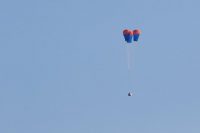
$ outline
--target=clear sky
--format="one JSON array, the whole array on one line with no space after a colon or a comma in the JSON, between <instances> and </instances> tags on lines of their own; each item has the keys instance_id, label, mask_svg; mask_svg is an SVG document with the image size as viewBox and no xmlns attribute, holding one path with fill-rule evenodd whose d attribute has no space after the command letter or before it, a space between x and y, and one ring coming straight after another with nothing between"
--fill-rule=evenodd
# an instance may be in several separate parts
<instances>
[{"instance_id":1,"label":"clear sky","mask_svg":"<svg viewBox=\"0 0 200 133\"><path fill-rule=\"evenodd\" d=\"M24 0L0 0L0 132L3 133L200 133L200 115L200 16L199 0L82 0L34 0L30 1ZM131 58L132 66L131 71L128 71L127 66L126 50L122 31L125 27L132 29L139 28L143 31L137 46L132 45L131 50ZM135 94L131 97L127 96L128 90L133 90Z\"/></svg>"}]
</instances>

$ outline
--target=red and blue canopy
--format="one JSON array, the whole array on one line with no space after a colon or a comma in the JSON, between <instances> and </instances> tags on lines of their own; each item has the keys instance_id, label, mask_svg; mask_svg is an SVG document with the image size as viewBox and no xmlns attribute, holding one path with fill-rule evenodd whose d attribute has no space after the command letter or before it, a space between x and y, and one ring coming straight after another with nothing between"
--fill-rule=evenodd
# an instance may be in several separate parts
<instances>
[{"instance_id":1,"label":"red and blue canopy","mask_svg":"<svg viewBox=\"0 0 200 133\"><path fill-rule=\"evenodd\" d=\"M132 43L132 39L134 41L138 41L139 37L141 33L142 32L138 29L132 30L134 31L127 29L126 28L123 32L124 38L127 43Z\"/></svg>"}]
</instances>

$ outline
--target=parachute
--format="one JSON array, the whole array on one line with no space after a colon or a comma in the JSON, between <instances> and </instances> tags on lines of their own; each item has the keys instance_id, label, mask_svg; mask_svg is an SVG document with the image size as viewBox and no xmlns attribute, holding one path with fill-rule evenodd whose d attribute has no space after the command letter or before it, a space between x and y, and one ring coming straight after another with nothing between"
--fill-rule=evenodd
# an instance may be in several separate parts
<instances>
[{"instance_id":1,"label":"parachute","mask_svg":"<svg viewBox=\"0 0 200 133\"><path fill-rule=\"evenodd\" d=\"M128 43L132 43L133 33L133 31L127 29L126 28L123 32L124 37L126 42Z\"/></svg>"},{"instance_id":2,"label":"parachute","mask_svg":"<svg viewBox=\"0 0 200 133\"><path fill-rule=\"evenodd\" d=\"M124 38L127 43L132 43L132 41L136 41L137 42L141 33L141 30L137 29L133 30L134 31L127 29L123 30L123 32Z\"/></svg>"},{"instance_id":3,"label":"parachute","mask_svg":"<svg viewBox=\"0 0 200 133\"><path fill-rule=\"evenodd\" d=\"M141 33L142 32L138 29L134 30L133 31L133 39L134 41L138 41L139 37Z\"/></svg>"},{"instance_id":4,"label":"parachute","mask_svg":"<svg viewBox=\"0 0 200 133\"><path fill-rule=\"evenodd\" d=\"M123 34L124 38L127 43L132 43L133 41L136 42L139 40L139 37L141 33L141 30L137 29L132 30L126 29L124 31L123 29ZM127 49L127 56L128 66L129 74L131 74L131 45L126 45ZM132 96L133 95L130 91L128 94L128 96ZM130 77L128 78L131 78L131 75L129 75ZM132 85L132 82L131 83Z\"/></svg>"}]
</instances>

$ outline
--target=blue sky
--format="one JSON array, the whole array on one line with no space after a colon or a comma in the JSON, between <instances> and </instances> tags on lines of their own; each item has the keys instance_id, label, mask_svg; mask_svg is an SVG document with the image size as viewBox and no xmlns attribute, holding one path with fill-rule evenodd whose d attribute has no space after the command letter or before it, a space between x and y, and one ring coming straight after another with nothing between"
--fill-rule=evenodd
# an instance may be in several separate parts
<instances>
[{"instance_id":1,"label":"blue sky","mask_svg":"<svg viewBox=\"0 0 200 133\"><path fill-rule=\"evenodd\" d=\"M199 133L200 115L200 81L200 61L200 41L199 39L200 31L199 22L200 2L196 0L125 0L122 1L106 0L97 1L95 0L85 0L81 1L75 0L38 0L30 1L20 0L16 1L12 0L2 1L0 3L0 82L0 132L6 133L98 133L178 133ZM126 28L134 29L139 28L143 31L137 46L132 45L131 50L131 56L132 68L129 72L127 68L126 48L122 34L122 30ZM134 90L134 96L128 98L127 94L129 90Z\"/></svg>"}]
</instances>

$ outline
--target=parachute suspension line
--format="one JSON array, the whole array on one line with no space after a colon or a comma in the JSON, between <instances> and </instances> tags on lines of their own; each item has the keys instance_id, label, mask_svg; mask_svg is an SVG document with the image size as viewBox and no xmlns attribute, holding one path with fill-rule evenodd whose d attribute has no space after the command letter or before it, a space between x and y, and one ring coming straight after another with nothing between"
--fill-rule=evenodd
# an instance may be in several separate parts
<instances>
[{"instance_id":1,"label":"parachute suspension line","mask_svg":"<svg viewBox=\"0 0 200 133\"><path fill-rule=\"evenodd\" d=\"M127 46L127 61L128 69L130 72L131 68L131 46L129 44L125 46Z\"/></svg>"},{"instance_id":2,"label":"parachute suspension line","mask_svg":"<svg viewBox=\"0 0 200 133\"><path fill-rule=\"evenodd\" d=\"M132 58L133 54L132 56L133 52L132 54L132 47L134 47L130 44L126 44L125 46L126 46L127 59L128 73L127 78L128 76L128 83L130 87L131 85L131 88L135 86L133 86L132 76L132 72L133 66L132 60L133 56Z\"/></svg>"}]
</instances>

